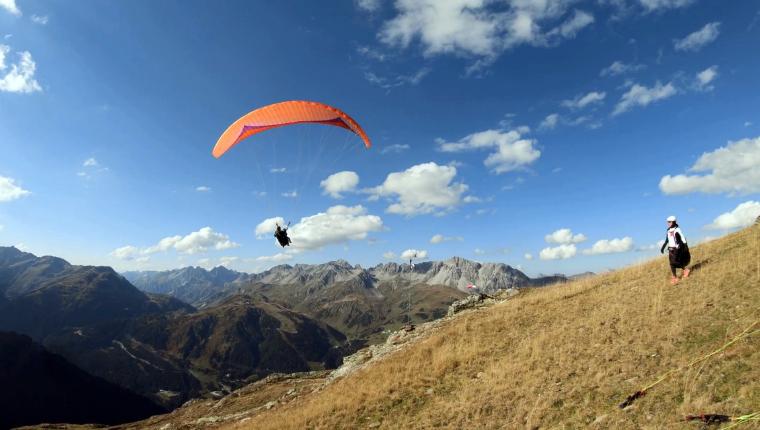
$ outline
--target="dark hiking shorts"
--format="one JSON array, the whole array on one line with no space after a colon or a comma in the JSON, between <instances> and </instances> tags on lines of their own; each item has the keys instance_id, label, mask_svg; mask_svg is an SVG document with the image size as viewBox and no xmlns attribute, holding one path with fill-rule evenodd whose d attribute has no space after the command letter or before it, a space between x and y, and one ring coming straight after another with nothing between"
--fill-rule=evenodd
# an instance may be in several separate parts
<instances>
[{"instance_id":1,"label":"dark hiking shorts","mask_svg":"<svg viewBox=\"0 0 760 430\"><path fill-rule=\"evenodd\" d=\"M669 248L669 258L670 266L676 268L683 268L687 266L690 262L690 254L688 249L686 246L682 246L678 248Z\"/></svg>"}]
</instances>

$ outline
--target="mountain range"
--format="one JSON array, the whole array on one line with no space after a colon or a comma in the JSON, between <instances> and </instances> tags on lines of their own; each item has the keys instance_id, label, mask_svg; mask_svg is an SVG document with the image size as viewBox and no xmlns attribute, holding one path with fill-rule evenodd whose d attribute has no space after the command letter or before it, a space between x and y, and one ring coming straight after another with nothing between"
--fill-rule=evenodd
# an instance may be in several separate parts
<instances>
[{"instance_id":1,"label":"mountain range","mask_svg":"<svg viewBox=\"0 0 760 430\"><path fill-rule=\"evenodd\" d=\"M203 307L225 295L237 293L240 289L254 285L304 285L306 290L320 289L338 283L351 281L358 282L369 288L390 284L397 286L422 285L453 288L462 292L470 292L468 286L475 285L480 292L489 293L502 289L538 286L564 281L569 279L562 275L543 276L536 278L530 278L519 270L502 263L480 263L458 257L454 257L444 261L422 262L414 265L393 263L382 264L366 269L358 265L353 266L342 259L322 264L278 265L266 271L255 274L234 271L221 266L208 270L198 267L187 267L180 269L164 271L129 271L121 274L142 291L170 295L198 307Z\"/></svg>"},{"instance_id":2,"label":"mountain range","mask_svg":"<svg viewBox=\"0 0 760 430\"><path fill-rule=\"evenodd\" d=\"M201 308L211 306L228 296L236 294L248 294L263 295L292 309L323 321L340 330L350 338L364 344L382 340L383 333L407 323L423 322L443 316L452 302L472 292L492 293L501 289L541 286L568 280L563 275L557 275L532 279L520 271L502 263L480 263L456 257L444 261L422 262L414 265L393 263L380 264L367 269L341 260L320 264L279 265L261 273L253 274L233 271L220 266L211 270L195 267L155 272L124 272L124 276L139 288L147 292L168 294Z\"/></svg>"},{"instance_id":3,"label":"mountain range","mask_svg":"<svg viewBox=\"0 0 760 430\"><path fill-rule=\"evenodd\" d=\"M259 274L242 273L219 267L209 270L195 267L161 272L128 272L121 275L109 267L71 265L63 259L49 256L38 257L11 247L0 247L0 330L22 333L93 378L100 378L146 398L163 408L172 409L197 396L220 395L273 373L287 373L334 368L340 365L343 357L368 344L382 341L387 332L406 324L433 320L446 314L449 304L473 291L489 293L499 289L538 286L566 279L562 277L531 278L506 264L478 263L459 258L409 265L386 263L368 269L340 260L318 265L280 265Z\"/></svg>"},{"instance_id":4,"label":"mountain range","mask_svg":"<svg viewBox=\"0 0 760 430\"><path fill-rule=\"evenodd\" d=\"M200 311L178 299L164 295L142 292L109 267L77 266L55 257L38 257L11 247L0 247L0 330L24 334L87 373L133 391L167 408L173 408L192 398L214 391L223 391L274 372L290 372L335 367L350 349L345 335L324 323L255 294L228 295Z\"/></svg>"}]
</instances>

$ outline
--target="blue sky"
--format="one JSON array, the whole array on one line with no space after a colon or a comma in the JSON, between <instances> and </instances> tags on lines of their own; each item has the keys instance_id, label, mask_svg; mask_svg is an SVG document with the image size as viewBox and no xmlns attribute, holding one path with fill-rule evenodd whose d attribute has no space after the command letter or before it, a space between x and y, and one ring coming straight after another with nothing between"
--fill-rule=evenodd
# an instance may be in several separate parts
<instances>
[{"instance_id":1,"label":"blue sky","mask_svg":"<svg viewBox=\"0 0 760 430\"><path fill-rule=\"evenodd\" d=\"M366 266L399 259L406 249L436 260L456 255L476 260L505 262L531 274L600 271L655 257L668 215L676 214L691 243L745 226L760 213L760 8L756 1L658 0L364 0L335 2L326 8L322 2L76 1L0 0L0 244L63 257L74 263L111 265L120 270L225 265L239 270L258 271L279 263L317 263L340 258ZM233 120L258 107L289 99L315 100L342 108L360 123L375 144L366 151L359 138L342 129L308 124L266 132L245 141L217 160L209 154L218 137ZM276 218L292 221L293 247L284 252L274 245L270 230Z\"/></svg>"}]
</instances>

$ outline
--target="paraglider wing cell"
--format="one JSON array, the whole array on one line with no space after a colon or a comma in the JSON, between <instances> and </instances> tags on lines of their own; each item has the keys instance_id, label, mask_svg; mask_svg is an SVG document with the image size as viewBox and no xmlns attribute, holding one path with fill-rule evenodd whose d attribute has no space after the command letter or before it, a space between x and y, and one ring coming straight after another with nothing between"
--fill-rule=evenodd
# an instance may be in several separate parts
<instances>
[{"instance_id":1,"label":"paraglider wing cell","mask_svg":"<svg viewBox=\"0 0 760 430\"><path fill-rule=\"evenodd\" d=\"M221 135L213 149L212 154L216 159L220 157L231 148L251 136L275 128L297 124L308 123L329 125L344 128L356 134L363 140L365 147L370 148L371 143L367 135L357 122L341 110L322 103L307 101L287 101L269 105L255 110L238 119Z\"/></svg>"}]
</instances>

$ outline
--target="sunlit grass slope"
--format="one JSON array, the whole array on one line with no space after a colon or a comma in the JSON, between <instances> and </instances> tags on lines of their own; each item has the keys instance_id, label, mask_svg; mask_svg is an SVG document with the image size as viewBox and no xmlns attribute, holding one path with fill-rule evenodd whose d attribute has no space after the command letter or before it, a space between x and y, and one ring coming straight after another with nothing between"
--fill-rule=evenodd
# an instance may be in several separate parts
<instances>
[{"instance_id":1,"label":"sunlit grass slope","mask_svg":"<svg viewBox=\"0 0 760 430\"><path fill-rule=\"evenodd\" d=\"M738 415L760 410L760 332L748 337L686 371L675 373L623 411L616 406L629 395L656 380L662 374L717 349L760 317L760 226L755 226L692 249L694 269L691 277L672 287L665 256L639 265L568 284L529 291L499 305L459 317L427 339L375 365L354 374L296 402L275 408L237 426L250 429L359 428L608 428L624 429L659 428L700 428L682 421L685 414L705 412ZM742 428L754 428L751 422Z\"/></svg>"}]
</instances>

